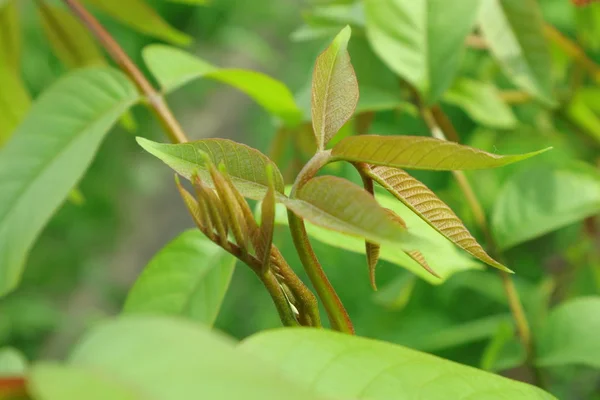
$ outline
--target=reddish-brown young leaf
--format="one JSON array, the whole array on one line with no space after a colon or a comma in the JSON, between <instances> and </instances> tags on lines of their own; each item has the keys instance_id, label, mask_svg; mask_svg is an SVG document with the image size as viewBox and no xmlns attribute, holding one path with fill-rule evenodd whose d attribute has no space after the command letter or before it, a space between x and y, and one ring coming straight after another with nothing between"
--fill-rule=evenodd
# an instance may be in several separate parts
<instances>
[{"instance_id":1,"label":"reddish-brown young leaf","mask_svg":"<svg viewBox=\"0 0 600 400\"><path fill-rule=\"evenodd\" d=\"M198 201L195 197L186 190L181 183L178 175L175 175L175 180L177 187L184 202L194 221L198 227L203 233L213 235L213 229L207 209L200 204L203 200Z\"/></svg>"},{"instance_id":2,"label":"reddish-brown young leaf","mask_svg":"<svg viewBox=\"0 0 600 400\"><path fill-rule=\"evenodd\" d=\"M380 245L376 243L365 241L365 252L367 260L370 282L373 290L377 290L376 279L376 275L375 275L377 263L378 263L380 252ZM374 196L373 180L365 174L361 172L360 167L357 167L361 176L363 182L363 186L365 190L369 193Z\"/></svg>"},{"instance_id":3,"label":"reddish-brown young leaf","mask_svg":"<svg viewBox=\"0 0 600 400\"><path fill-rule=\"evenodd\" d=\"M228 226L226 222L223 218L225 215L225 211L222 203L214 191L214 190L209 187L196 175L195 175L192 182L198 198L202 200L206 206L210 220L216 231L219 242L224 248L228 248Z\"/></svg>"},{"instance_id":4,"label":"reddish-brown young leaf","mask_svg":"<svg viewBox=\"0 0 600 400\"><path fill-rule=\"evenodd\" d=\"M260 235L264 243L264 247L256 249L258 257L263 260L263 273L269 269L271 255L271 251L275 222L275 208L276 204L274 182L272 169L268 167L267 174L269 178L269 187L264 199L263 200L261 206L261 216Z\"/></svg>"}]
</instances>

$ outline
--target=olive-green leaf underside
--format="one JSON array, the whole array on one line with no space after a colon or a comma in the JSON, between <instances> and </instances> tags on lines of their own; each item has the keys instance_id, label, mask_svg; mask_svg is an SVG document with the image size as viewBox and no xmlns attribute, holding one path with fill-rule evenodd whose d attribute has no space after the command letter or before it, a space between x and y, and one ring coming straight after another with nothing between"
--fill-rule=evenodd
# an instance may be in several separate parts
<instances>
[{"instance_id":1,"label":"olive-green leaf underside","mask_svg":"<svg viewBox=\"0 0 600 400\"><path fill-rule=\"evenodd\" d=\"M357 105L359 96L358 84L354 70L352 66L347 48L351 33L351 29L348 25L338 34L329 47L322 52L317 58L313 73L311 96L311 111L313 128L318 148L323 149L328 142L351 117Z\"/></svg>"},{"instance_id":2,"label":"olive-green leaf underside","mask_svg":"<svg viewBox=\"0 0 600 400\"><path fill-rule=\"evenodd\" d=\"M426 170L469 170L499 167L526 159L551 149L549 148L534 152L524 154L503 156L490 153L471 147L452 142L428 137L416 136L392 136L363 135L344 138L332 149L332 155L334 159L400 168Z\"/></svg>"},{"instance_id":3,"label":"olive-green leaf underside","mask_svg":"<svg viewBox=\"0 0 600 400\"><path fill-rule=\"evenodd\" d=\"M481 0L448 1L444 0L365 0L366 29L367 37L374 50L387 66L417 89L427 103L435 103L451 83L458 69L463 51L465 39L472 30L476 20Z\"/></svg>"},{"instance_id":4,"label":"olive-green leaf underside","mask_svg":"<svg viewBox=\"0 0 600 400\"><path fill-rule=\"evenodd\" d=\"M539 4L536 0L484 0L479 15L479 25L488 47L505 72L507 77L520 87L549 105L554 105L555 101L552 90L551 59L547 43L543 31L543 19Z\"/></svg>"},{"instance_id":5,"label":"olive-green leaf underside","mask_svg":"<svg viewBox=\"0 0 600 400\"><path fill-rule=\"evenodd\" d=\"M181 316L212 326L218 314L222 302L229 285L236 261L234 257L208 239L198 230L190 230L183 233L165 246L148 264L128 294L123 310L124 314L153 314Z\"/></svg>"},{"instance_id":6,"label":"olive-green leaf underside","mask_svg":"<svg viewBox=\"0 0 600 400\"><path fill-rule=\"evenodd\" d=\"M268 112L291 125L297 124L301 120L302 114L295 102L293 96L289 90L283 83L260 72L248 70L219 68L184 51L173 47L162 45L149 45L143 51L143 57L146 64L159 83L163 91L170 92L195 79L202 78L208 78L231 86L247 94Z\"/></svg>"},{"instance_id":7,"label":"olive-green leaf underside","mask_svg":"<svg viewBox=\"0 0 600 400\"><path fill-rule=\"evenodd\" d=\"M379 166L365 167L364 173L382 186L446 238L476 258L489 265L506 271L510 271L503 265L491 258L471 234L453 211L428 188L419 181L401 169Z\"/></svg>"},{"instance_id":8,"label":"olive-green leaf underside","mask_svg":"<svg viewBox=\"0 0 600 400\"><path fill-rule=\"evenodd\" d=\"M262 200L266 193L269 186L269 180L266 169L269 164L273 171L274 186L277 192L283 193L284 189L283 178L276 166L269 158L257 150L245 145L226 139L206 139L180 144L166 144L154 142L138 136L137 141L144 149L168 165L176 172L189 180L197 173L204 182L212 186L212 180L205 161L204 156L208 156L214 165L224 164L225 168L233 183L243 196L257 200Z\"/></svg>"},{"instance_id":9,"label":"olive-green leaf underside","mask_svg":"<svg viewBox=\"0 0 600 400\"><path fill-rule=\"evenodd\" d=\"M114 123L139 98L136 89L122 73L107 68L93 68L75 72L64 77L40 96L12 137L0 151L0 294L4 294L14 288L20 277L27 254L41 230L84 173L106 133Z\"/></svg>"},{"instance_id":10,"label":"olive-green leaf underside","mask_svg":"<svg viewBox=\"0 0 600 400\"><path fill-rule=\"evenodd\" d=\"M371 399L375 400L404 399L425 399L429 400L468 399L488 400L497 399L526 400L550 400L555 398L539 388L394 344L323 330L298 328L269 331L257 334L242 342L241 349L279 366L288 378L315 390L317 394L340 399Z\"/></svg>"}]
</instances>

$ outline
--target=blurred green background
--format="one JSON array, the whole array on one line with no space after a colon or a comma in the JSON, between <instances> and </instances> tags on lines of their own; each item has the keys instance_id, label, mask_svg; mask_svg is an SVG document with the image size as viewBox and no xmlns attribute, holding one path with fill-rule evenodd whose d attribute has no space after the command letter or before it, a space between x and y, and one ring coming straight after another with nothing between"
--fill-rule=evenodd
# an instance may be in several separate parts
<instances>
[{"instance_id":1,"label":"blurred green background","mask_svg":"<svg viewBox=\"0 0 600 400\"><path fill-rule=\"evenodd\" d=\"M0 301L0 347L7 345L20 349L31 359L63 357L85 328L104 316L118 314L129 288L151 257L178 234L193 225L175 189L170 170L137 147L134 135L166 141L150 113L139 105L132 111L139 126L133 135L118 125L108 136L79 187L84 201L67 201L47 227L32 252L20 288ZM370 288L364 255L342 251L315 241L314 245L359 334L406 345L469 365L505 371L507 375L525 380L524 371L511 368L522 355L511 331L510 316L496 272L483 269L455 274L445 285L434 286L383 260L378 268L378 293ZM282 80L302 99L308 86L315 58L332 36L302 41L292 40L292 34L307 21L325 17L311 14L311 6L299 0L269 0L255 1L213 0L210 6L197 7L154 0L149 2L170 24L196 38L188 50L220 66L259 70ZM516 271L515 279L534 329L548 306L573 297L600 294L600 257L599 238L593 217L515 247L506 253L507 265ZM594 165L598 162L598 115L574 121L564 109L550 110L530 101L512 108L519 124L509 130L484 127L459 108L448 103L443 106L465 142L498 154L524 152L554 145L556 150L541 157L548 163L578 160ZM242 93L220 84L199 80L170 96L168 100L190 138L223 137L246 143L270 155L278 127L269 115ZM260 330L281 325L269 297L251 271L239 262L216 327L240 339ZM23 79L34 98L66 71L48 45L32 2L20 2L24 43L22 60ZM567 0L541 0L546 20L586 47L588 55L600 63L600 14L595 11L595 17L576 12ZM584 367L563 367L551 373L556 392L574 399L599 398L600 372ZM449 172L419 172L414 174L450 205L478 238L483 239ZM488 214L505 179L518 170L529 170L542 161L536 159L498 170L473 172L468 175ZM427 134L426 126L410 108L377 113L369 132L381 134ZM468 50L461 64L461 75L474 78L494 78L498 88L511 87L490 58L475 50ZM157 41L137 33L109 19L100 19L139 66L143 46ZM360 80L360 70L383 81L394 76L371 59L363 59L358 49L366 42L360 35L353 37L350 52ZM553 60L559 95L570 96L572 66L556 51ZM305 278L286 227L277 227L276 242L292 266ZM287 145L278 163L289 179L308 155ZM509 334L500 356L493 356L494 346L508 328ZM336 174L357 180L351 168L334 166ZM592 25L581 19L593 17ZM494 358L491 366L485 357Z\"/></svg>"}]
</instances>

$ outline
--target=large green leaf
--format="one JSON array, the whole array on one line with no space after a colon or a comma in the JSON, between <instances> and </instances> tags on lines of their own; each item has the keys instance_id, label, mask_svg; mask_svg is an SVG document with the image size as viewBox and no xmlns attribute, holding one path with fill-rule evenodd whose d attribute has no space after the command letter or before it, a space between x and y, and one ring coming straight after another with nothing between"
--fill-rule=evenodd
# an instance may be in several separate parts
<instances>
[{"instance_id":1,"label":"large green leaf","mask_svg":"<svg viewBox=\"0 0 600 400\"><path fill-rule=\"evenodd\" d=\"M176 315L181 315L210 326L214 323L229 285L236 261L234 257L208 239L198 230L191 230L183 233L162 249L149 263L129 293L123 311L128 314L133 313Z\"/></svg>"},{"instance_id":2,"label":"large green leaf","mask_svg":"<svg viewBox=\"0 0 600 400\"><path fill-rule=\"evenodd\" d=\"M204 139L182 144L162 144L138 137L137 141L144 149L164 162L181 175L190 180L196 172L208 184L212 185L212 180L203 156L208 156L215 165L224 164L227 172L236 187L242 195L260 201L266 193L269 186L269 179L266 169L268 164L272 167L274 184L276 192L283 193L284 187L283 178L276 166L269 158L251 147L226 139Z\"/></svg>"},{"instance_id":3,"label":"large green leaf","mask_svg":"<svg viewBox=\"0 0 600 400\"><path fill-rule=\"evenodd\" d=\"M11 136L28 111L31 105L31 100L28 92L25 86L17 72L7 67L6 65L0 64L0 86L3 90L0 90L0 149Z\"/></svg>"},{"instance_id":4,"label":"large green leaf","mask_svg":"<svg viewBox=\"0 0 600 400\"><path fill-rule=\"evenodd\" d=\"M393 344L322 330L298 328L285 330L277 330L258 334L243 342L241 347L245 352L257 355L270 362L280 366L289 378L311 388L319 394L333 398L362 399L425 399L430 400L463 399L494 400L498 399L549 400L555 398L538 388L407 348Z\"/></svg>"},{"instance_id":5,"label":"large green leaf","mask_svg":"<svg viewBox=\"0 0 600 400\"><path fill-rule=\"evenodd\" d=\"M491 220L493 233L497 243L503 249L511 247L585 218L600 213L600 174L592 168L580 165L574 166L558 166L544 165L531 168L523 169L510 177L498 195L494 206Z\"/></svg>"},{"instance_id":6,"label":"large green leaf","mask_svg":"<svg viewBox=\"0 0 600 400\"><path fill-rule=\"evenodd\" d=\"M75 18L73 14L66 9L42 3L39 9L43 29L56 56L67 66L71 68L93 65L101 65L105 63L104 58L95 40L84 25Z\"/></svg>"},{"instance_id":7,"label":"large green leaf","mask_svg":"<svg viewBox=\"0 0 600 400\"><path fill-rule=\"evenodd\" d=\"M386 194L376 193L376 199L381 206L391 210L398 215L405 221L409 231L414 233L425 239L425 243L419 244L419 250L432 268L441 278L438 278L430 274L404 252L398 249L397 245L385 245L380 248L380 259L390 262L407 269L421 278L432 284L440 284L457 272L473 269L481 269L481 265L448 241L398 200ZM351 236L311 224L306 224L307 233L313 238L328 245L361 254L365 253L364 240L358 237ZM287 215L283 205L278 205L276 213L276 223L282 225L288 225Z\"/></svg>"},{"instance_id":8,"label":"large green leaf","mask_svg":"<svg viewBox=\"0 0 600 400\"><path fill-rule=\"evenodd\" d=\"M182 50L173 47L162 45L150 45L143 50L143 57L146 64L165 92L172 91L195 79L205 77L227 84L245 93L252 98L269 112L291 125L297 124L301 118L301 112L296 104L290 91L284 84L262 73L248 70L219 68L204 61Z\"/></svg>"},{"instance_id":9,"label":"large green leaf","mask_svg":"<svg viewBox=\"0 0 600 400\"><path fill-rule=\"evenodd\" d=\"M26 370L27 366L27 361L25 357L19 352L15 348L6 347L4 348L0 348L0 377L17 376L22 376Z\"/></svg>"},{"instance_id":10,"label":"large green leaf","mask_svg":"<svg viewBox=\"0 0 600 400\"><path fill-rule=\"evenodd\" d=\"M98 326L78 345L66 367L44 364L34 366L29 377L29 385L42 400L67 400L94 399L178 400L201 399L224 400L237 399L254 400L277 399L304 400L323 398L283 375L273 366L263 361L258 357L249 355L235 348L233 341L200 326L177 319L164 317L137 317L123 317ZM106 393L106 396L91 397L90 392Z\"/></svg>"},{"instance_id":11,"label":"large green leaf","mask_svg":"<svg viewBox=\"0 0 600 400\"><path fill-rule=\"evenodd\" d=\"M573 299L561 304L552 310L544 326L539 335L536 363L542 366L556 366L574 364L586 365L593 368L600 369L600 342L597 335L600 330L600 296Z\"/></svg>"},{"instance_id":12,"label":"large green leaf","mask_svg":"<svg viewBox=\"0 0 600 400\"><path fill-rule=\"evenodd\" d=\"M20 68L20 61L22 41L17 4L17 0L11 0L0 5L0 30L0 67L7 67L16 73Z\"/></svg>"},{"instance_id":13,"label":"large green leaf","mask_svg":"<svg viewBox=\"0 0 600 400\"><path fill-rule=\"evenodd\" d=\"M479 17L479 25L489 48L498 61L508 77L517 85L549 105L553 105L555 101L553 96L551 74L551 59L546 41L543 32L543 19L537 0L484 0Z\"/></svg>"},{"instance_id":14,"label":"large green leaf","mask_svg":"<svg viewBox=\"0 0 600 400\"><path fill-rule=\"evenodd\" d=\"M351 33L351 29L348 25L338 34L329 47L322 52L317 58L313 73L311 95L311 107L312 123L318 149L322 150L329 141L351 117L357 105L359 96L358 84L354 70L352 66L347 48Z\"/></svg>"},{"instance_id":15,"label":"large green leaf","mask_svg":"<svg viewBox=\"0 0 600 400\"><path fill-rule=\"evenodd\" d=\"M532 157L549 149L524 154L503 156L489 153L478 149L448 141L419 136L392 136L363 135L344 138L332 149L333 160L345 160L355 162L363 162L371 164L410 169L441 170L467 170L491 168L503 166Z\"/></svg>"},{"instance_id":16,"label":"large green leaf","mask_svg":"<svg viewBox=\"0 0 600 400\"><path fill-rule=\"evenodd\" d=\"M516 127L517 121L510 107L502 101L496 88L491 84L468 79L462 78L457 80L449 90L445 93L443 98L445 102L461 107L475 122L495 128L506 129L510 129Z\"/></svg>"},{"instance_id":17,"label":"large green leaf","mask_svg":"<svg viewBox=\"0 0 600 400\"><path fill-rule=\"evenodd\" d=\"M192 42L192 38L171 26L154 10L143 0L83 0L87 3L122 23L137 31L150 36L164 40L177 45L187 45Z\"/></svg>"},{"instance_id":18,"label":"large green leaf","mask_svg":"<svg viewBox=\"0 0 600 400\"><path fill-rule=\"evenodd\" d=\"M454 2L443 0L365 0L366 24L367 36L372 46L381 59L385 61L388 67L418 89L428 103L436 102L444 91L449 87L458 69L466 36L472 31L481 0L465 0Z\"/></svg>"},{"instance_id":19,"label":"large green leaf","mask_svg":"<svg viewBox=\"0 0 600 400\"><path fill-rule=\"evenodd\" d=\"M84 173L106 133L114 123L139 98L136 89L121 72L103 68L94 68L69 74L41 95L7 144L0 151L0 294L4 294L14 288L19 279L27 255L34 241L46 223Z\"/></svg>"}]
</instances>

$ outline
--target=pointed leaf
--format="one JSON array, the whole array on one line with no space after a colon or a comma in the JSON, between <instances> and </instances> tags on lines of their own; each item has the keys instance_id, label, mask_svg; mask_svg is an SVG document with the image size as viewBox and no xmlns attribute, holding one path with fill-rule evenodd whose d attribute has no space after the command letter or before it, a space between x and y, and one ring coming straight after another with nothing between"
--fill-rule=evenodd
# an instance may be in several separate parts
<instances>
[{"instance_id":1,"label":"pointed leaf","mask_svg":"<svg viewBox=\"0 0 600 400\"><path fill-rule=\"evenodd\" d=\"M192 80L200 78L209 78L231 86L247 94L270 113L280 118L289 125L294 125L301 121L301 112L295 102L292 94L284 84L277 80L259 72L247 70L218 68L182 50L173 47L162 45L149 45L143 51L143 57L146 64L165 92L170 92L182 86Z\"/></svg>"},{"instance_id":2,"label":"pointed leaf","mask_svg":"<svg viewBox=\"0 0 600 400\"><path fill-rule=\"evenodd\" d=\"M498 61L508 77L517 85L547 104L552 106L556 103L552 92L551 59L548 47L543 32L543 18L538 2L534 0L483 0L479 18L479 25L489 49Z\"/></svg>"},{"instance_id":3,"label":"pointed leaf","mask_svg":"<svg viewBox=\"0 0 600 400\"><path fill-rule=\"evenodd\" d=\"M545 165L525 169L518 172L509 178L496 198L491 219L492 231L499 247L505 249L535 238L588 217L600 213L600 174L593 168L586 165L576 165L559 167L555 166Z\"/></svg>"},{"instance_id":4,"label":"pointed leaf","mask_svg":"<svg viewBox=\"0 0 600 400\"><path fill-rule=\"evenodd\" d=\"M432 170L467 170L491 168L503 166L532 157L551 148L524 154L503 156L489 153L478 149L448 141L426 137L416 136L392 136L362 135L344 138L332 149L332 155L334 159L400 168Z\"/></svg>"},{"instance_id":5,"label":"pointed leaf","mask_svg":"<svg viewBox=\"0 0 600 400\"><path fill-rule=\"evenodd\" d=\"M189 230L177 237L156 254L146 267L128 294L123 311L127 314L154 314L180 316L212 326L218 314L232 276L236 260L234 257L208 239L198 230Z\"/></svg>"},{"instance_id":6,"label":"pointed leaf","mask_svg":"<svg viewBox=\"0 0 600 400\"><path fill-rule=\"evenodd\" d=\"M255 354L265 360L280 366L287 376L299 383L313 388L321 395L341 399L360 399L387 400L396 398L438 400L466 398L486 400L499 399L524 400L551 400L555 398L539 388L397 345L320 329L294 328L260 333L244 341L241 346L245 353Z\"/></svg>"},{"instance_id":7,"label":"pointed leaf","mask_svg":"<svg viewBox=\"0 0 600 400\"><path fill-rule=\"evenodd\" d=\"M45 3L40 3L39 12L41 17L42 27L55 55L59 58L61 62L70 68L82 67L92 65L101 65L105 64L104 58L95 40L82 23L77 20L73 14L66 9L49 5Z\"/></svg>"},{"instance_id":8,"label":"pointed leaf","mask_svg":"<svg viewBox=\"0 0 600 400\"><path fill-rule=\"evenodd\" d=\"M338 34L329 47L318 56L313 72L311 106L312 121L318 149L323 149L328 142L351 117L357 105L359 96L358 85L347 48L351 33L351 29L348 25Z\"/></svg>"},{"instance_id":9,"label":"pointed leaf","mask_svg":"<svg viewBox=\"0 0 600 400\"><path fill-rule=\"evenodd\" d=\"M71 189L84 174L104 136L115 122L139 98L136 89L122 73L106 68L94 68L73 73L66 76L41 95L7 144L0 151L0 295L10 291L18 281L27 255L36 238L53 213L67 197Z\"/></svg>"},{"instance_id":10,"label":"pointed leaf","mask_svg":"<svg viewBox=\"0 0 600 400\"><path fill-rule=\"evenodd\" d=\"M507 268L490 257L469 232L462 222L451 209L423 184L404 171L399 169L379 166L366 167L363 171L408 207L416 214L446 238L475 257L487 264L505 271L509 271Z\"/></svg>"},{"instance_id":11,"label":"pointed leaf","mask_svg":"<svg viewBox=\"0 0 600 400\"><path fill-rule=\"evenodd\" d=\"M365 241L365 252L366 256L369 275L371 286L373 290L377 290L376 277L376 270L377 264L380 254L380 245L376 243ZM362 180L364 189L369 193L374 196L374 191L373 180L369 177L364 174L359 167L358 170ZM400 217L398 220L402 226L407 228L404 222ZM394 211L388 210L392 213Z\"/></svg>"},{"instance_id":12,"label":"pointed leaf","mask_svg":"<svg viewBox=\"0 0 600 400\"><path fill-rule=\"evenodd\" d=\"M600 329L600 296L590 296L573 299L559 305L551 311L540 333L536 364L543 366L584 365L600 370L600 342L597 337Z\"/></svg>"},{"instance_id":13,"label":"pointed leaf","mask_svg":"<svg viewBox=\"0 0 600 400\"><path fill-rule=\"evenodd\" d=\"M284 204L297 215L319 226L351 235L364 238L371 242L412 250L416 249L421 239L413 236L400 224L389 217L385 209L379 206L374 197L360 187L344 179L332 176L323 176L312 179L299 189L295 198L285 199Z\"/></svg>"},{"instance_id":14,"label":"pointed leaf","mask_svg":"<svg viewBox=\"0 0 600 400\"><path fill-rule=\"evenodd\" d=\"M192 38L180 31L172 27L154 10L143 0L85 0L85 2L122 23L139 32L178 45L187 45L192 42Z\"/></svg>"},{"instance_id":15,"label":"pointed leaf","mask_svg":"<svg viewBox=\"0 0 600 400\"><path fill-rule=\"evenodd\" d=\"M194 175L192 178L192 182L196 191L197 196L200 202L202 207L206 207L207 212L209 216L210 225L215 227L216 237L222 246L227 246L228 242L228 233L229 225L227 220L223 203L218 197L214 190L207 186L198 176Z\"/></svg>"},{"instance_id":16,"label":"pointed leaf","mask_svg":"<svg viewBox=\"0 0 600 400\"><path fill-rule=\"evenodd\" d=\"M205 139L182 144L162 144L138 137L137 141L144 149L164 162L179 174L190 180L195 173L207 184L212 185L212 181L202 154L207 154L215 165L224 164L233 183L243 196L257 200L262 200L268 188L269 183L265 167L270 164L274 172L274 183L277 193L282 194L284 189L283 178L276 166L267 156L248 146L225 139Z\"/></svg>"},{"instance_id":17,"label":"pointed leaf","mask_svg":"<svg viewBox=\"0 0 600 400\"><path fill-rule=\"evenodd\" d=\"M374 50L389 67L418 90L428 103L435 103L451 83L458 69L466 37L473 30L481 0L463 0L456 2L449 2L445 0L365 0L366 26L367 36Z\"/></svg>"},{"instance_id":18,"label":"pointed leaf","mask_svg":"<svg viewBox=\"0 0 600 400\"><path fill-rule=\"evenodd\" d=\"M406 252L408 256L416 262L428 272L434 276L438 278L440 278L440 276L430 267L422 253L416 250L414 251Z\"/></svg>"},{"instance_id":19,"label":"pointed leaf","mask_svg":"<svg viewBox=\"0 0 600 400\"><path fill-rule=\"evenodd\" d=\"M5 65L0 64L0 98L0 148L8 141L17 127L22 121L26 114L30 110L31 102L30 96L25 86L17 72L10 69Z\"/></svg>"},{"instance_id":20,"label":"pointed leaf","mask_svg":"<svg viewBox=\"0 0 600 400\"><path fill-rule=\"evenodd\" d=\"M274 230L275 222L275 211L276 203L273 173L271 166L267 166L267 175L269 179L269 187L262 202L261 209L261 223L259 233L264 243L264 247L260 247L256 249L257 254L263 261L263 266L262 271L266 272L269 268Z\"/></svg>"},{"instance_id":21,"label":"pointed leaf","mask_svg":"<svg viewBox=\"0 0 600 400\"><path fill-rule=\"evenodd\" d=\"M213 234L213 224L208 209L208 207L203 198L199 198L198 200L184 188L179 179L178 175L175 175L176 184L186 207L200 230L209 235Z\"/></svg>"}]
</instances>

